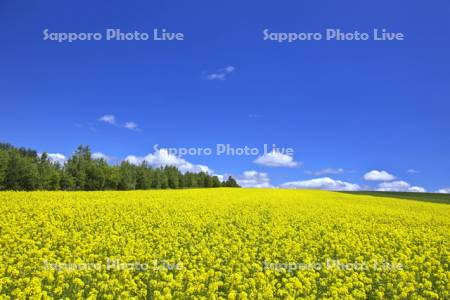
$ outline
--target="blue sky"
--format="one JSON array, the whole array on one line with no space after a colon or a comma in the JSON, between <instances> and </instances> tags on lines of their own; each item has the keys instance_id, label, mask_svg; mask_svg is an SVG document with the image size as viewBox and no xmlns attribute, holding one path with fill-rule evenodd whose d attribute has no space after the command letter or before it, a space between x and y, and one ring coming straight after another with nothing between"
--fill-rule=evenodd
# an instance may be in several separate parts
<instances>
[{"instance_id":1,"label":"blue sky","mask_svg":"<svg viewBox=\"0 0 450 300\"><path fill-rule=\"evenodd\" d=\"M166 2L80 1L68 2L54 1L0 2L0 15L2 43L0 49L0 141L68 156L80 144L89 144L94 152L101 152L117 161L131 155L159 160L152 147L156 144L166 147L215 147L219 144L262 148L265 143L294 149L293 164L286 163L286 157L269 158L258 164L255 156L184 156L186 162L204 165L218 174L232 174L251 185L278 186L291 181L290 187L350 187L406 189L416 185L431 191L450 187L450 56L450 2L439 0L434 2L380 1L370 3L358 1L273 2L261 1L230 1L222 2L200 1ZM404 41L300 41L289 43L263 40L263 29L273 32L323 32L329 28L338 28L346 32L372 32L375 28L404 33ZM125 32L136 31L152 33L155 28L184 33L184 41L76 41L71 43L43 40L43 29L53 32L103 32L108 28L118 28ZM363 175L373 170L381 171L372 180L365 180ZM103 122L100 117L113 114L115 122ZM270 159L282 161L278 166L268 166ZM138 128L125 128L125 122L133 122Z\"/></svg>"}]
</instances>

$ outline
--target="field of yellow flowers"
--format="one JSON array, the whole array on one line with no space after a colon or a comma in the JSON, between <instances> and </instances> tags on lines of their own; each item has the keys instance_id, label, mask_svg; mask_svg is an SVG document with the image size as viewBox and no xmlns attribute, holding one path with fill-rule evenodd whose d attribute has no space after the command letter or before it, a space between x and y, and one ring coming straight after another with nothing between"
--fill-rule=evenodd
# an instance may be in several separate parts
<instances>
[{"instance_id":1,"label":"field of yellow flowers","mask_svg":"<svg viewBox=\"0 0 450 300\"><path fill-rule=\"evenodd\" d=\"M320 191L227 189L110 192L0 192L0 299L255 299L450 299L450 205Z\"/></svg>"}]
</instances>

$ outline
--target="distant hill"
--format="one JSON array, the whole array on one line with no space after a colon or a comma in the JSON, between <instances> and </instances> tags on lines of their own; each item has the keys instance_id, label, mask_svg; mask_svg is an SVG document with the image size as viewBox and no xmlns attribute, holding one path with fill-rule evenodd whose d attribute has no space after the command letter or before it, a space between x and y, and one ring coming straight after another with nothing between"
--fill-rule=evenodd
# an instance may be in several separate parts
<instances>
[{"instance_id":1,"label":"distant hill","mask_svg":"<svg viewBox=\"0 0 450 300\"><path fill-rule=\"evenodd\" d=\"M342 192L344 193L362 195L366 195L380 197L388 197L400 199L412 200L430 202L439 203L450 204L450 194L428 193L403 192L389 192L367 191L358 191L356 192Z\"/></svg>"}]
</instances>

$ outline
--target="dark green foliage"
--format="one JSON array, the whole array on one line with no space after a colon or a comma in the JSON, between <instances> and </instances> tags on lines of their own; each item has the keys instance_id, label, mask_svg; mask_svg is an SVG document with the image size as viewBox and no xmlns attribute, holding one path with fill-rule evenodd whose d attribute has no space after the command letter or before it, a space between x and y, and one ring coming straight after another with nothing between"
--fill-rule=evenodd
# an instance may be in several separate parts
<instances>
[{"instance_id":1,"label":"dark green foliage","mask_svg":"<svg viewBox=\"0 0 450 300\"><path fill-rule=\"evenodd\" d=\"M198 176L196 176L196 174L189 172L188 172L184 175L185 181L185 186L195 188L199 186L198 183Z\"/></svg>"},{"instance_id":2,"label":"dark green foliage","mask_svg":"<svg viewBox=\"0 0 450 300\"><path fill-rule=\"evenodd\" d=\"M38 171L39 175L38 186L39 189L48 190L59 190L61 182L61 172L58 167L52 164L49 159L47 153L43 153L38 160Z\"/></svg>"},{"instance_id":3,"label":"dark green foliage","mask_svg":"<svg viewBox=\"0 0 450 300\"><path fill-rule=\"evenodd\" d=\"M121 179L120 167L114 166L110 166L106 164L105 171L104 169L105 178L105 182L104 189L107 190L117 190Z\"/></svg>"},{"instance_id":4,"label":"dark green foliage","mask_svg":"<svg viewBox=\"0 0 450 300\"><path fill-rule=\"evenodd\" d=\"M174 189L176 189L180 187L180 177L182 176L181 172L175 167L167 166L164 168L164 172L166 175L169 188Z\"/></svg>"},{"instance_id":5,"label":"dark green foliage","mask_svg":"<svg viewBox=\"0 0 450 300\"><path fill-rule=\"evenodd\" d=\"M119 171L120 177L118 188L120 190L132 190L136 189L137 177L136 179L137 168L133 165L126 161L121 163Z\"/></svg>"},{"instance_id":6,"label":"dark green foliage","mask_svg":"<svg viewBox=\"0 0 450 300\"><path fill-rule=\"evenodd\" d=\"M37 159L27 155L23 155L20 151L13 151L15 150L9 152L8 162L5 177L2 186L5 186L5 189L10 190L24 190L29 191L34 190L39 188L39 180L38 163Z\"/></svg>"},{"instance_id":7,"label":"dark green foliage","mask_svg":"<svg viewBox=\"0 0 450 300\"><path fill-rule=\"evenodd\" d=\"M218 177L217 176L213 176L212 179L212 187L221 187L221 183Z\"/></svg>"},{"instance_id":8,"label":"dark green foliage","mask_svg":"<svg viewBox=\"0 0 450 300\"><path fill-rule=\"evenodd\" d=\"M89 146L79 146L72 157L63 166L51 162L47 153L39 155L33 150L22 148L16 148L9 144L0 144L0 190L104 190L167 189L217 187L240 187L231 176L226 182L220 182L219 178L203 172L195 173L188 172L183 174L176 167L170 166L155 169L148 166L145 162L139 166L134 165L125 161L118 165L109 165L104 159L93 159Z\"/></svg>"},{"instance_id":9,"label":"dark green foliage","mask_svg":"<svg viewBox=\"0 0 450 300\"><path fill-rule=\"evenodd\" d=\"M407 200L414 200L419 201L439 203L450 204L450 194L428 193L406 192L392 192L370 191L360 191L356 192L342 192L345 193L359 195L367 195L379 197L385 197L402 199Z\"/></svg>"},{"instance_id":10,"label":"dark green foliage","mask_svg":"<svg viewBox=\"0 0 450 300\"><path fill-rule=\"evenodd\" d=\"M145 162L143 162L136 170L136 189L140 190L151 189L152 187L152 169L149 168Z\"/></svg>"},{"instance_id":11,"label":"dark green foliage","mask_svg":"<svg viewBox=\"0 0 450 300\"><path fill-rule=\"evenodd\" d=\"M5 183L6 174L8 166L8 159L9 157L6 151L2 151L0 147L0 190L2 190L6 188Z\"/></svg>"},{"instance_id":12,"label":"dark green foliage","mask_svg":"<svg viewBox=\"0 0 450 300\"><path fill-rule=\"evenodd\" d=\"M226 182L223 183L223 186L226 187L240 187L236 181L233 177L229 176Z\"/></svg>"},{"instance_id":13,"label":"dark green foliage","mask_svg":"<svg viewBox=\"0 0 450 300\"><path fill-rule=\"evenodd\" d=\"M60 186L62 190L75 190L75 178L66 172L64 171L62 171L61 177Z\"/></svg>"}]
</instances>

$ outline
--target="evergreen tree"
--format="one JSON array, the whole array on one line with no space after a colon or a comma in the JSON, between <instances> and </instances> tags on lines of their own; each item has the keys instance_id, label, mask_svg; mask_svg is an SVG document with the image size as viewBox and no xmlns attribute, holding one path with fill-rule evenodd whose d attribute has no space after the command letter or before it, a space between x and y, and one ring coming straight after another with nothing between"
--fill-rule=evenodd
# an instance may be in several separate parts
<instances>
[{"instance_id":1,"label":"evergreen tree","mask_svg":"<svg viewBox=\"0 0 450 300\"><path fill-rule=\"evenodd\" d=\"M218 177L219 176L213 176L212 179L212 187L216 188L221 187L221 183Z\"/></svg>"},{"instance_id":2,"label":"evergreen tree","mask_svg":"<svg viewBox=\"0 0 450 300\"><path fill-rule=\"evenodd\" d=\"M229 176L227 180L224 184L225 187L240 187L236 181L233 177Z\"/></svg>"},{"instance_id":3,"label":"evergreen tree","mask_svg":"<svg viewBox=\"0 0 450 300\"><path fill-rule=\"evenodd\" d=\"M169 183L167 175L163 172L161 172L160 183L161 181L160 185L161 183L161 189L168 189L169 187Z\"/></svg>"},{"instance_id":4,"label":"evergreen tree","mask_svg":"<svg viewBox=\"0 0 450 300\"><path fill-rule=\"evenodd\" d=\"M43 153L38 160L38 171L39 175L38 180L38 188L44 190L60 190L60 180L61 180L60 176L61 174L59 165L52 164L49 159L47 153Z\"/></svg>"},{"instance_id":5,"label":"evergreen tree","mask_svg":"<svg viewBox=\"0 0 450 300\"><path fill-rule=\"evenodd\" d=\"M105 190L117 190L121 179L120 171L120 167L116 166L110 166L106 165L105 167L104 165L105 182L104 187Z\"/></svg>"},{"instance_id":6,"label":"evergreen tree","mask_svg":"<svg viewBox=\"0 0 450 300\"><path fill-rule=\"evenodd\" d=\"M136 177L135 166L126 161L125 161L121 163L120 168L120 178L118 186L118 189L123 190L134 190L136 187Z\"/></svg>"},{"instance_id":7,"label":"evergreen tree","mask_svg":"<svg viewBox=\"0 0 450 300\"><path fill-rule=\"evenodd\" d=\"M161 189L162 187L162 173L160 169L156 169L151 173L153 173L152 182L152 188L155 189Z\"/></svg>"},{"instance_id":8,"label":"evergreen tree","mask_svg":"<svg viewBox=\"0 0 450 300\"><path fill-rule=\"evenodd\" d=\"M86 177L84 185L84 190L104 190L106 177L104 173L104 167L106 163L102 158L97 160L87 160L85 163L85 171Z\"/></svg>"},{"instance_id":9,"label":"evergreen tree","mask_svg":"<svg viewBox=\"0 0 450 300\"><path fill-rule=\"evenodd\" d=\"M191 173L192 172L188 172L184 175L185 177L185 187L192 188L197 188L198 186L197 178L196 178L195 174Z\"/></svg>"},{"instance_id":10,"label":"evergreen tree","mask_svg":"<svg viewBox=\"0 0 450 300\"><path fill-rule=\"evenodd\" d=\"M137 172L136 185L136 189L140 190L144 190L152 188L152 177L151 170L148 166L146 162L143 162L138 168L137 166L136 174Z\"/></svg>"},{"instance_id":11,"label":"evergreen tree","mask_svg":"<svg viewBox=\"0 0 450 300\"><path fill-rule=\"evenodd\" d=\"M179 184L180 182L179 178L181 177L181 174L176 167L170 166L166 166L164 169L164 174L166 175L168 182L168 187L172 189L176 189L179 188Z\"/></svg>"},{"instance_id":12,"label":"evergreen tree","mask_svg":"<svg viewBox=\"0 0 450 300\"><path fill-rule=\"evenodd\" d=\"M66 172L73 178L74 182L74 189L79 190L86 190L87 172L88 165L91 160L91 154L90 150L88 146L85 147L81 145L77 149L72 157L67 161L66 166Z\"/></svg>"},{"instance_id":13,"label":"evergreen tree","mask_svg":"<svg viewBox=\"0 0 450 300\"><path fill-rule=\"evenodd\" d=\"M5 177L5 185L6 189L11 190L28 190L26 191L36 190L38 187L39 175L37 165L35 161L32 157L28 156L23 156L20 151L10 151L9 159Z\"/></svg>"},{"instance_id":14,"label":"evergreen tree","mask_svg":"<svg viewBox=\"0 0 450 300\"><path fill-rule=\"evenodd\" d=\"M209 188L213 187L213 181L212 177L206 174L204 178L204 186L205 188Z\"/></svg>"},{"instance_id":15,"label":"evergreen tree","mask_svg":"<svg viewBox=\"0 0 450 300\"><path fill-rule=\"evenodd\" d=\"M65 170L63 169L60 175L61 180L60 181L60 185L62 190L66 190L70 191L71 190L75 190L76 186L75 185L75 181L74 177Z\"/></svg>"},{"instance_id":16,"label":"evergreen tree","mask_svg":"<svg viewBox=\"0 0 450 300\"><path fill-rule=\"evenodd\" d=\"M6 174L8 166L8 153L0 148L0 190L2 190L6 189L5 181L6 177Z\"/></svg>"}]
</instances>

